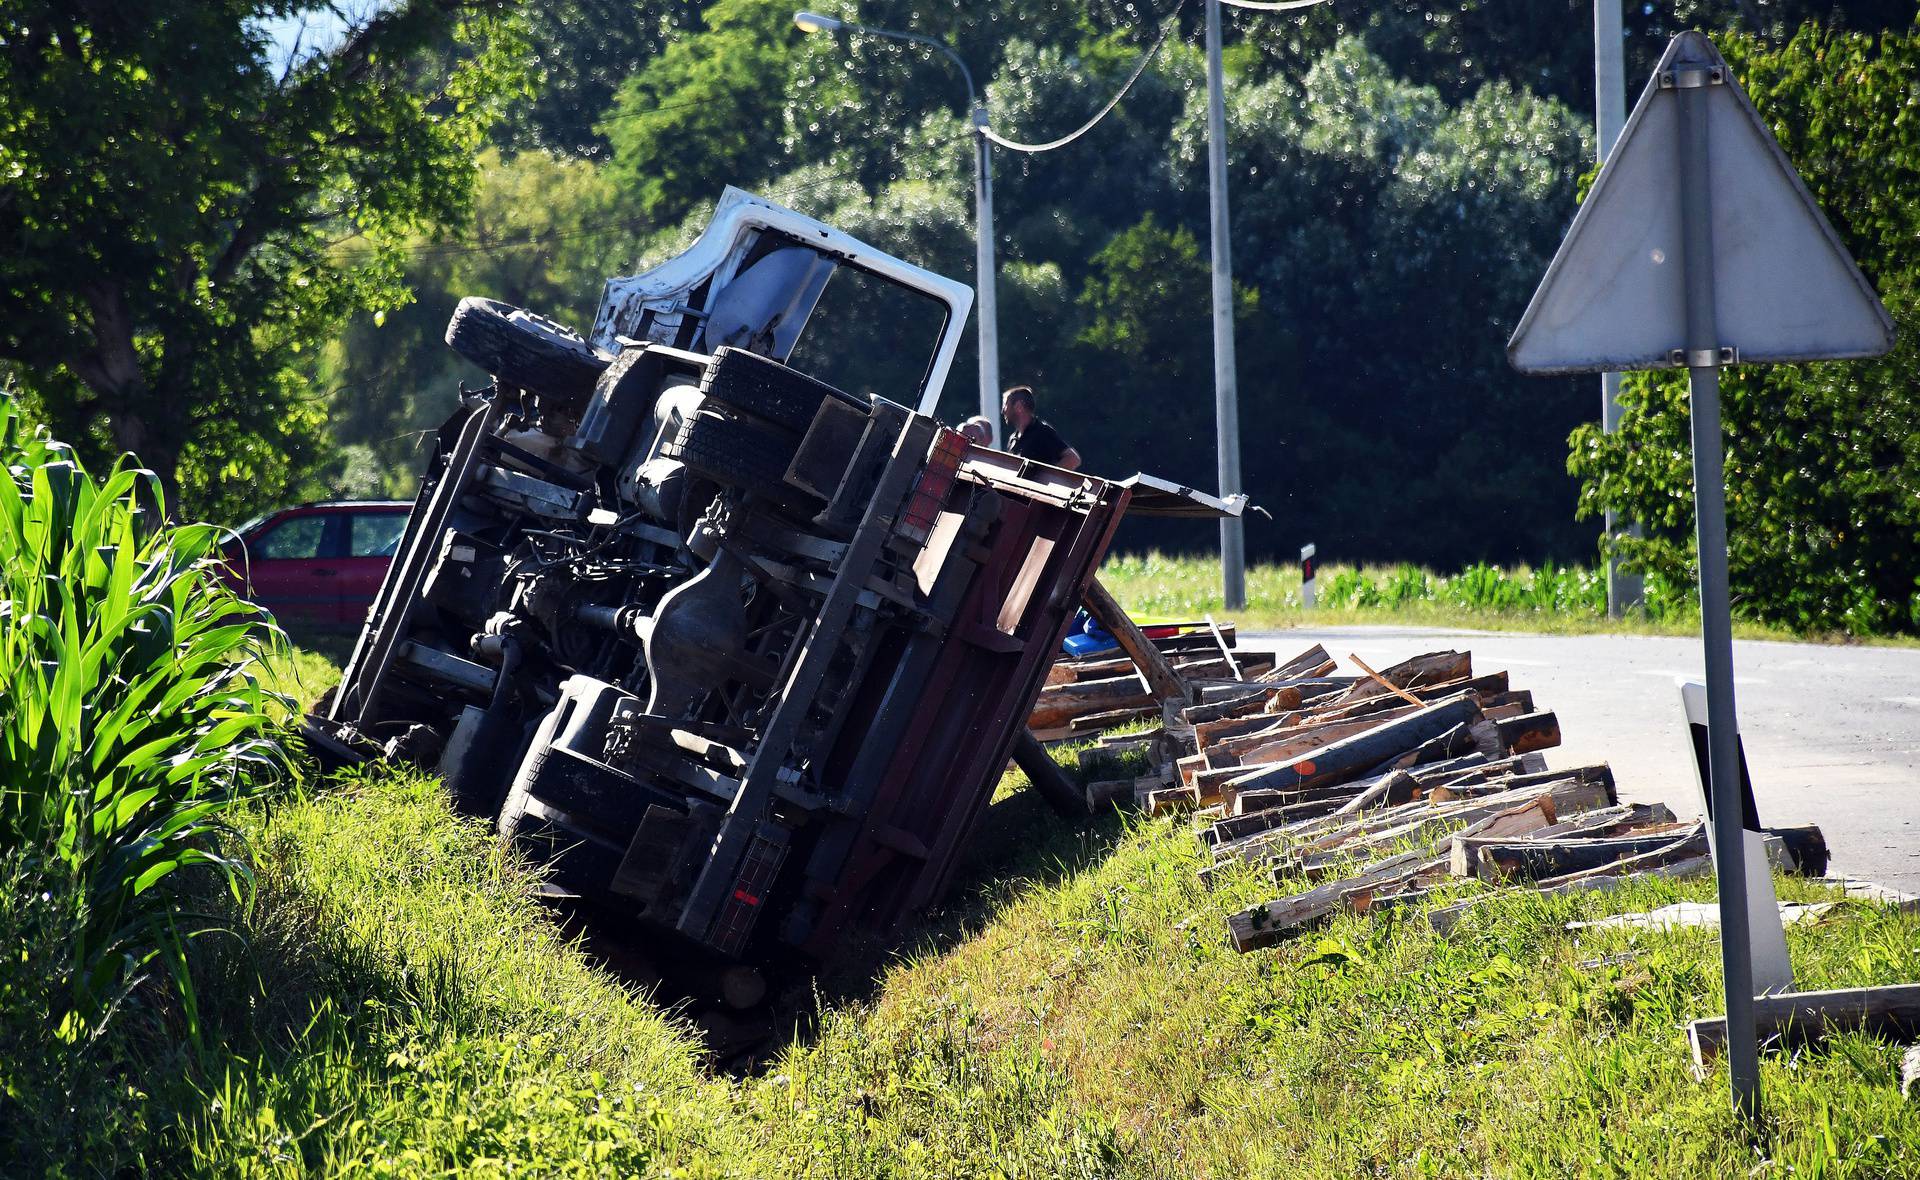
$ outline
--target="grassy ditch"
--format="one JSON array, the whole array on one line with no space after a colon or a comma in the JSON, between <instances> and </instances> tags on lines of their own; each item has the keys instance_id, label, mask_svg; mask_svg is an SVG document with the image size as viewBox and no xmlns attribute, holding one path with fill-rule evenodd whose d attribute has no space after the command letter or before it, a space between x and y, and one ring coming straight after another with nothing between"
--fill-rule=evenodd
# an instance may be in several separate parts
<instances>
[{"instance_id":1,"label":"grassy ditch","mask_svg":"<svg viewBox=\"0 0 1920 1180\"><path fill-rule=\"evenodd\" d=\"M87 1157L62 1157L58 1142L37 1145L74 1175L131 1167L209 1175L653 1174L766 1176L1733 1175L1887 1176L1920 1174L1920 1110L1899 1098L1898 1048L1853 1036L1763 1067L1774 1133L1764 1154L1749 1147L1726 1112L1724 1073L1698 1083L1688 1069L1682 1022L1719 1010L1716 944L1710 932L1565 932L1566 920L1710 895L1708 883L1654 883L1617 895L1547 901L1515 895L1439 939L1417 918L1347 918L1275 951L1237 956L1223 942L1222 916L1276 891L1252 870L1207 893L1194 880L1202 860L1185 819L1110 818L1074 827L1050 817L1010 773L953 900L867 974L822 981L818 1017L754 1076L716 1074L688 1029L589 964L533 899L531 879L475 825L453 815L428 779L377 771L249 812L241 824L255 852L258 899L197 965L206 1038L198 1051L166 1040L163 1027L118 1026L84 1089L116 1122ZM1788 938L1804 987L1894 982L1920 976L1920 920L1850 902ZM1783 896L1808 899L1817 888L1783 880Z\"/></svg>"},{"instance_id":2,"label":"grassy ditch","mask_svg":"<svg viewBox=\"0 0 1920 1180\"><path fill-rule=\"evenodd\" d=\"M1359 624L1522 631L1562 634L1618 633L1687 636L1698 635L1698 605L1689 595L1656 585L1649 587L1647 607L1619 621L1606 617L1604 571L1583 567L1503 568L1479 565L1448 576L1410 565L1377 566L1320 565L1317 578L1318 607L1310 611L1301 607L1299 567L1292 565L1256 565L1247 570L1247 609L1228 613L1222 607L1219 567L1214 558L1153 553L1110 557L1099 575L1120 602L1139 614L1198 618L1207 613L1257 630ZM1920 645L1914 638L1798 633L1782 627L1735 619L1736 638Z\"/></svg>"}]
</instances>

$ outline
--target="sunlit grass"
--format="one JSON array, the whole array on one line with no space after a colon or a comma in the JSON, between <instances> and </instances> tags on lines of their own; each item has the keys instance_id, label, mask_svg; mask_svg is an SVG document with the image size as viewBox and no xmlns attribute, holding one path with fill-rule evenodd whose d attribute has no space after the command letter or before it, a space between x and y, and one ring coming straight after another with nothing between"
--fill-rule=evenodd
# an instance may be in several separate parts
<instances>
[{"instance_id":1,"label":"sunlit grass","mask_svg":"<svg viewBox=\"0 0 1920 1180\"><path fill-rule=\"evenodd\" d=\"M1687 636L1698 635L1698 607L1685 600L1654 598L1654 614L1638 610L1619 620L1606 617L1604 580L1596 570L1580 567L1473 567L1448 576L1408 565L1321 565L1317 572L1318 607L1303 607L1298 566L1263 564L1247 568L1245 610L1224 610L1219 562L1213 558L1152 553L1110 556L1099 571L1103 583L1130 612L1145 616L1198 619L1207 615L1251 629L1266 630L1360 624L1578 634L1611 633ZM1920 646L1920 641L1909 637L1862 639L1844 634L1801 634L1765 624L1735 619L1735 634L1738 638Z\"/></svg>"},{"instance_id":2,"label":"sunlit grass","mask_svg":"<svg viewBox=\"0 0 1920 1180\"><path fill-rule=\"evenodd\" d=\"M1716 939L1710 931L1565 930L1567 920L1712 896L1710 881L1656 882L1613 893L1547 901L1519 892L1477 910L1444 939L1416 912L1340 919L1276 949L1239 956L1225 944L1223 917L1281 891L1255 868L1220 873L1211 892L1196 880L1204 860L1188 818L1110 815L1077 825L1050 815L1010 771L959 873L953 895L867 977L823 979L815 1025L748 1077L717 1073L687 1028L592 965L536 901L532 878L475 822L457 817L430 778L374 769L244 816L261 890L236 942L201 963L211 1047L199 1056L162 1040L103 1057L94 1096L116 1134L86 1169L201 1175L509 1175L1197 1177L1405 1175L1512 1176L1890 1176L1920 1174L1920 1109L1898 1095L1899 1047L1854 1035L1762 1066L1772 1136L1756 1151L1729 1115L1724 1072L1695 1081L1681 1026L1721 1010ZM1852 901L1787 936L1802 987L1848 986L1920 979L1920 919ZM1783 899L1829 897L1825 886L1782 878Z\"/></svg>"}]
</instances>

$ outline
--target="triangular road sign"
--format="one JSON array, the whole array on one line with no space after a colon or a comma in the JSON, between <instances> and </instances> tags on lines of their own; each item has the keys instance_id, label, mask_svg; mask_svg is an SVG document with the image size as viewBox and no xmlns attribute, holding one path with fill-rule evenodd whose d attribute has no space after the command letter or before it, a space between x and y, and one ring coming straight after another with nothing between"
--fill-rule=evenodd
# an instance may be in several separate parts
<instances>
[{"instance_id":1,"label":"triangular road sign","mask_svg":"<svg viewBox=\"0 0 1920 1180\"><path fill-rule=\"evenodd\" d=\"M1719 347L1734 350L1737 363L1875 357L1893 346L1893 323L1716 49L1702 33L1686 32L1672 40L1508 344L1509 361L1522 373L1544 374L1665 368L1684 365L1685 298L1680 194L1678 86L1700 85L1705 89L1715 298Z\"/></svg>"}]
</instances>

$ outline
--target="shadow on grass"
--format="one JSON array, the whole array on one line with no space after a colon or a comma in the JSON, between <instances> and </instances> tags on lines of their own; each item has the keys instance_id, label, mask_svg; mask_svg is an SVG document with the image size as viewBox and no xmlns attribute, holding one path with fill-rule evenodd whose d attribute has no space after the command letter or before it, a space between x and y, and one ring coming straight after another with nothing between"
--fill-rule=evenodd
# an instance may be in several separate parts
<instances>
[{"instance_id":1,"label":"shadow on grass","mask_svg":"<svg viewBox=\"0 0 1920 1180\"><path fill-rule=\"evenodd\" d=\"M826 1010L876 999L889 964L906 958L939 955L973 937L1028 890L1050 887L1105 860L1127 828L1121 813L1110 810L1098 816L1064 817L1055 813L1029 788L1006 793L987 808L960 859L945 902L891 933L881 934L850 926L834 959L818 972L794 965L767 968L770 986L766 999L743 1010L730 1009L700 987L715 978L715 966L674 962L670 954L655 955L655 939L644 929L564 903L553 910L566 933L597 968L646 994L656 1005L689 1019L700 1033L714 1068L736 1076L751 1075L774 1063L786 1049L811 1044Z\"/></svg>"},{"instance_id":2,"label":"shadow on grass","mask_svg":"<svg viewBox=\"0 0 1920 1180\"><path fill-rule=\"evenodd\" d=\"M821 1015L829 1008L869 1002L877 998L889 964L905 959L940 955L972 938L1030 890L1051 888L1107 859L1128 827L1121 813L1111 809L1086 817L1065 817L1051 811L1035 791L1023 787L991 803L968 842L944 902L887 936L850 932L837 958L818 974L786 984L772 1001L772 1019L781 1033L754 1051L723 1062L729 1072L752 1073L774 1061L785 1048L810 1045L820 1030Z\"/></svg>"}]
</instances>

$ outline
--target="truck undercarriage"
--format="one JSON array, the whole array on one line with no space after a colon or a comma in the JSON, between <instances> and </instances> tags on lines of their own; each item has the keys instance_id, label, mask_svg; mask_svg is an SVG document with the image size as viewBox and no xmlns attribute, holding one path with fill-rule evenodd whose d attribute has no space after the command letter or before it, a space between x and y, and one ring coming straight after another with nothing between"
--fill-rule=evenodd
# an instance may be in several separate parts
<instances>
[{"instance_id":1,"label":"truck undercarriage","mask_svg":"<svg viewBox=\"0 0 1920 1180\"><path fill-rule=\"evenodd\" d=\"M547 869L548 888L638 923L667 950L729 962L826 961L851 922L886 928L937 898L992 791L1069 623L1129 501L1133 486L1046 467L971 445L928 415L957 345L970 293L795 214L729 189L700 244L655 272L610 282L591 343L537 316L479 299L462 302L448 341L497 376L442 427L401 546L337 689L311 727L317 746L339 758L401 757L438 770L459 803ZM920 385L897 400L832 386L787 364L825 292L840 271L888 280L944 310ZM1174 512L1220 503L1160 485Z\"/></svg>"}]
</instances>

